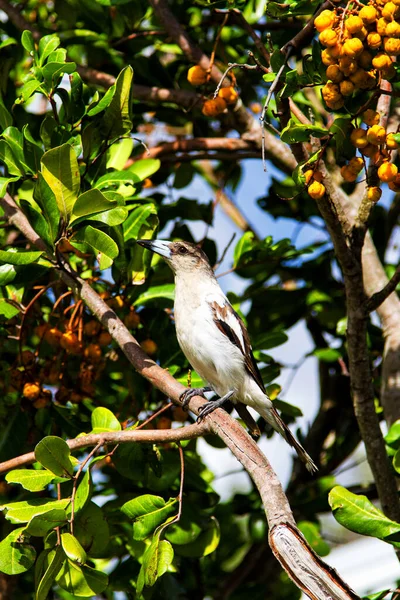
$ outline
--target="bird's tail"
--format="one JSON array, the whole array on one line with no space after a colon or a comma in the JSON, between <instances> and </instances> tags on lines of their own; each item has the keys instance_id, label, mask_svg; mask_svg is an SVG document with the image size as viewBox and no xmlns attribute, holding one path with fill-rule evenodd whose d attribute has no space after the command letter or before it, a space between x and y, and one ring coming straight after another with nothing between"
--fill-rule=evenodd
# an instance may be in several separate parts
<instances>
[{"instance_id":1,"label":"bird's tail","mask_svg":"<svg viewBox=\"0 0 400 600\"><path fill-rule=\"evenodd\" d=\"M262 415L275 430L282 435L289 445L293 447L301 460L305 465L308 471L312 474L319 470L312 459L302 446L296 439L290 430L284 422L275 408L271 407L268 411L264 411Z\"/></svg>"}]
</instances>

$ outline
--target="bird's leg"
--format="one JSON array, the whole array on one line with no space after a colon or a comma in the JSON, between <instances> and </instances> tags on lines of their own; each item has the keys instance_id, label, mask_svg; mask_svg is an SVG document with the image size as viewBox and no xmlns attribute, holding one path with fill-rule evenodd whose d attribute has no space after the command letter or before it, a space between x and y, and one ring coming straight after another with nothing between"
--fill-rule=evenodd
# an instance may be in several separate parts
<instances>
[{"instance_id":1,"label":"bird's leg","mask_svg":"<svg viewBox=\"0 0 400 600\"><path fill-rule=\"evenodd\" d=\"M193 397L198 395L204 397L204 393L212 391L213 390L209 387L204 387L202 388L189 388L184 391L180 396L179 399L182 403L182 407L185 411L186 410L188 409L188 405L190 401Z\"/></svg>"},{"instance_id":2,"label":"bird's leg","mask_svg":"<svg viewBox=\"0 0 400 600\"><path fill-rule=\"evenodd\" d=\"M200 413L197 419L198 424L200 422L208 415L218 408L222 407L225 403L231 399L235 392L231 391L221 397L215 400L209 401L199 409Z\"/></svg>"}]
</instances>

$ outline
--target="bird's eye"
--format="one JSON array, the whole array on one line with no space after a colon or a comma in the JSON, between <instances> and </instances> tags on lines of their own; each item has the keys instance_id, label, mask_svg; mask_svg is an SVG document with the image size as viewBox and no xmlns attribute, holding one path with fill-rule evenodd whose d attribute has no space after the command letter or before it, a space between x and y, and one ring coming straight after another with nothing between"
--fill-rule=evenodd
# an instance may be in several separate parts
<instances>
[{"instance_id":1,"label":"bird's eye","mask_svg":"<svg viewBox=\"0 0 400 600\"><path fill-rule=\"evenodd\" d=\"M180 246L178 249L179 254L183 255L188 253L188 251L184 246Z\"/></svg>"}]
</instances>

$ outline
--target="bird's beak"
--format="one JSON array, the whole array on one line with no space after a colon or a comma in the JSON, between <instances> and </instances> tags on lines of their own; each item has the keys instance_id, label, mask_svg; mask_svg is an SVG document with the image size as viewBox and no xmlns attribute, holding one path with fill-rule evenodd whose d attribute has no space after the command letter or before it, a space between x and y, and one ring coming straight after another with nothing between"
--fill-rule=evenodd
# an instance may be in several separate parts
<instances>
[{"instance_id":1,"label":"bird's beak","mask_svg":"<svg viewBox=\"0 0 400 600\"><path fill-rule=\"evenodd\" d=\"M167 259L171 258L170 242L162 240L136 240L138 244L149 250L158 254Z\"/></svg>"}]
</instances>

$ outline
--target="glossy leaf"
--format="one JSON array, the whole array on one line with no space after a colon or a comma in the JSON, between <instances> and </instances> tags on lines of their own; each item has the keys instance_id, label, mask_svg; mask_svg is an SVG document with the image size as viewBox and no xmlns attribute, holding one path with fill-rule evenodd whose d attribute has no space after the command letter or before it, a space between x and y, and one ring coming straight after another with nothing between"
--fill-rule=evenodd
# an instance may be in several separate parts
<instances>
[{"instance_id":1,"label":"glossy leaf","mask_svg":"<svg viewBox=\"0 0 400 600\"><path fill-rule=\"evenodd\" d=\"M128 172L132 173L138 177L140 181L144 181L145 179L150 177L160 169L161 163L160 159L154 159L150 158L148 159L142 159L134 163L128 168Z\"/></svg>"},{"instance_id":2,"label":"glossy leaf","mask_svg":"<svg viewBox=\"0 0 400 600\"><path fill-rule=\"evenodd\" d=\"M125 138L116 143L112 145L108 152L108 158L106 166L108 168L119 170L122 170L131 154L134 146L134 141L129 138Z\"/></svg>"},{"instance_id":3,"label":"glossy leaf","mask_svg":"<svg viewBox=\"0 0 400 600\"><path fill-rule=\"evenodd\" d=\"M168 300L171 305L174 301L175 293L175 286L172 284L165 284L167 285L156 286L152 286L148 291L144 292L134 301L133 306L140 306L159 299L164 299Z\"/></svg>"},{"instance_id":4,"label":"glossy leaf","mask_svg":"<svg viewBox=\"0 0 400 600\"><path fill-rule=\"evenodd\" d=\"M92 597L100 594L106 589L108 582L108 576L104 573L91 567L85 565L81 566L67 558L62 568L56 577L56 581L60 588L70 593L75 597Z\"/></svg>"},{"instance_id":5,"label":"glossy leaf","mask_svg":"<svg viewBox=\"0 0 400 600\"><path fill-rule=\"evenodd\" d=\"M92 433L100 433L105 432L120 431L122 428L120 423L113 413L108 409L104 407L96 407L92 413L91 417L92 429Z\"/></svg>"},{"instance_id":6,"label":"glossy leaf","mask_svg":"<svg viewBox=\"0 0 400 600\"><path fill-rule=\"evenodd\" d=\"M54 193L58 207L65 221L67 222L77 198L80 185L80 178L78 164L75 152L69 144L64 144L45 153L42 158L42 175L49 186Z\"/></svg>"},{"instance_id":7,"label":"glossy leaf","mask_svg":"<svg viewBox=\"0 0 400 600\"><path fill-rule=\"evenodd\" d=\"M24 531L26 533L33 536L43 537L51 530L58 526L63 525L67 523L67 515L64 508L55 508L41 514L33 516L27 525Z\"/></svg>"},{"instance_id":8,"label":"glossy leaf","mask_svg":"<svg viewBox=\"0 0 400 600\"><path fill-rule=\"evenodd\" d=\"M36 552L33 546L29 545L23 536L23 528L19 528L14 530L4 539L0 543L0 571L8 575L15 575L26 572L34 563L36 556Z\"/></svg>"},{"instance_id":9,"label":"glossy leaf","mask_svg":"<svg viewBox=\"0 0 400 600\"><path fill-rule=\"evenodd\" d=\"M79 218L104 211L109 210L118 204L108 199L97 189L92 189L80 195L75 202L72 212L71 224Z\"/></svg>"},{"instance_id":10,"label":"glossy leaf","mask_svg":"<svg viewBox=\"0 0 400 600\"><path fill-rule=\"evenodd\" d=\"M209 522L208 526L202 531L195 541L185 545L177 546L176 551L179 555L187 557L200 557L209 555L217 549L220 539L220 528L217 520L213 517Z\"/></svg>"},{"instance_id":11,"label":"glossy leaf","mask_svg":"<svg viewBox=\"0 0 400 600\"><path fill-rule=\"evenodd\" d=\"M15 469L6 474L6 481L9 483L18 483L26 490L34 492L44 490L51 483L55 480L59 482L67 481L67 479L55 477L53 473L46 470L26 469Z\"/></svg>"},{"instance_id":12,"label":"glossy leaf","mask_svg":"<svg viewBox=\"0 0 400 600\"><path fill-rule=\"evenodd\" d=\"M128 66L120 72L115 83L115 91L111 101L104 114L102 121L102 133L108 139L115 139L126 133L131 131L132 127L132 90L133 72L132 67Z\"/></svg>"},{"instance_id":13,"label":"glossy leaf","mask_svg":"<svg viewBox=\"0 0 400 600\"><path fill-rule=\"evenodd\" d=\"M0 262L8 264L17 265L26 265L35 262L43 255L43 251L34 251L22 250L10 249L8 250L0 250Z\"/></svg>"},{"instance_id":14,"label":"glossy leaf","mask_svg":"<svg viewBox=\"0 0 400 600\"><path fill-rule=\"evenodd\" d=\"M39 42L38 50L39 60L39 65L42 66L45 62L48 57L54 50L58 48L60 44L60 40L57 35L51 34L42 37Z\"/></svg>"},{"instance_id":15,"label":"glossy leaf","mask_svg":"<svg viewBox=\"0 0 400 600\"><path fill-rule=\"evenodd\" d=\"M378 509L374 506L366 496L353 494L346 489L340 486L335 486L329 494L329 502L335 519L342 525L348 529L362 535L372 536L392 544L396 547L400 547L400 524L389 519Z\"/></svg>"},{"instance_id":16,"label":"glossy leaf","mask_svg":"<svg viewBox=\"0 0 400 600\"><path fill-rule=\"evenodd\" d=\"M308 521L302 521L297 524L300 530L306 539L315 552L321 556L326 556L330 553L330 548L328 544L321 536L318 525L316 523Z\"/></svg>"},{"instance_id":17,"label":"glossy leaf","mask_svg":"<svg viewBox=\"0 0 400 600\"><path fill-rule=\"evenodd\" d=\"M167 571L168 567L172 564L174 553L172 546L168 541L159 539L159 535L155 535L151 544L145 552L137 583L137 593L140 594L145 586L150 587L154 585L158 578L162 576Z\"/></svg>"},{"instance_id":18,"label":"glossy leaf","mask_svg":"<svg viewBox=\"0 0 400 600\"><path fill-rule=\"evenodd\" d=\"M89 225L76 232L71 240L71 243L78 242L87 244L94 252L99 263L100 269L105 269L111 266L114 259L118 256L119 252L118 246L115 242L109 235L102 231Z\"/></svg>"},{"instance_id":19,"label":"glossy leaf","mask_svg":"<svg viewBox=\"0 0 400 600\"><path fill-rule=\"evenodd\" d=\"M67 557L73 562L81 565L86 563L87 556L85 551L82 547L78 540L72 534L68 533L61 533L61 544L64 551Z\"/></svg>"},{"instance_id":20,"label":"glossy leaf","mask_svg":"<svg viewBox=\"0 0 400 600\"><path fill-rule=\"evenodd\" d=\"M70 499L56 500L49 498L34 498L26 501L11 502L1 505L0 510L5 510L5 515L6 519L15 524L23 523L27 523L34 517L55 509L64 509L70 504Z\"/></svg>"},{"instance_id":21,"label":"glossy leaf","mask_svg":"<svg viewBox=\"0 0 400 600\"><path fill-rule=\"evenodd\" d=\"M149 494L145 494L126 502L121 508L122 512L134 521L133 526L133 536L135 540L141 540L147 537L170 516L176 513L177 509L177 500L172 498L167 502L159 496L154 496Z\"/></svg>"},{"instance_id":22,"label":"glossy leaf","mask_svg":"<svg viewBox=\"0 0 400 600\"><path fill-rule=\"evenodd\" d=\"M103 510L93 502L89 502L78 514L74 526L74 534L84 549L89 552L91 557L94 557L102 552L109 542L109 527L106 519Z\"/></svg>"},{"instance_id":23,"label":"glossy leaf","mask_svg":"<svg viewBox=\"0 0 400 600\"><path fill-rule=\"evenodd\" d=\"M70 450L65 441L58 437L54 436L47 436L38 443L35 448L35 459L44 467L56 475L62 477L73 477L73 466L70 457Z\"/></svg>"},{"instance_id":24,"label":"glossy leaf","mask_svg":"<svg viewBox=\"0 0 400 600\"><path fill-rule=\"evenodd\" d=\"M48 224L51 238L53 242L58 234L60 215L60 210L59 210L55 194L41 173L38 173L38 178L34 189L33 196L35 200L41 208Z\"/></svg>"},{"instance_id":25,"label":"glossy leaf","mask_svg":"<svg viewBox=\"0 0 400 600\"><path fill-rule=\"evenodd\" d=\"M286 143L290 144L300 142L305 142L309 141L310 137L315 137L319 138L327 136L329 133L329 131L323 127L315 125L302 125L290 120L288 125L282 130L281 135L281 140Z\"/></svg>"},{"instance_id":26,"label":"glossy leaf","mask_svg":"<svg viewBox=\"0 0 400 600\"><path fill-rule=\"evenodd\" d=\"M65 555L61 547L59 545L55 551L50 552L45 570L41 576L36 591L35 600L46 600L56 577L60 570L62 565L65 560Z\"/></svg>"}]
</instances>

